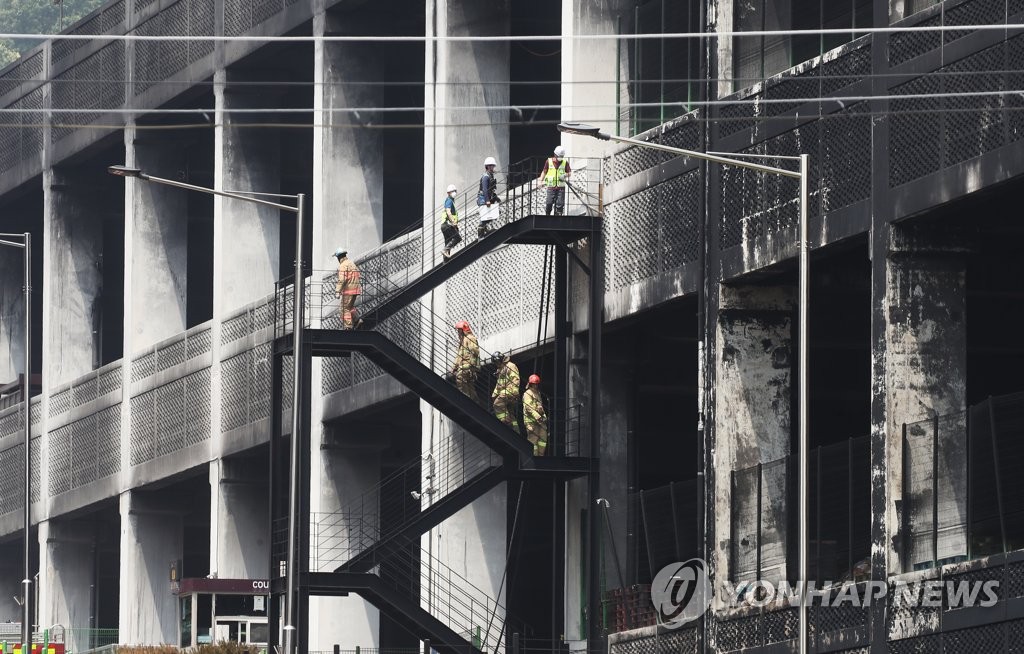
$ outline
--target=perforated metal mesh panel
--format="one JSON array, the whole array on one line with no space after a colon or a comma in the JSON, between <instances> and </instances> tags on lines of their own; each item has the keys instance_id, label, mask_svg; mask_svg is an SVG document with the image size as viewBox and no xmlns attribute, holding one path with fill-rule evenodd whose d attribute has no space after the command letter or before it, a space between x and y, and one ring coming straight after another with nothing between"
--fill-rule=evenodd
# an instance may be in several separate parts
<instances>
[{"instance_id":1,"label":"perforated metal mesh panel","mask_svg":"<svg viewBox=\"0 0 1024 654\"><path fill-rule=\"evenodd\" d=\"M131 427L130 464L135 465L206 440L210 435L210 369L206 368L131 398L132 423Z\"/></svg>"},{"instance_id":2,"label":"perforated metal mesh panel","mask_svg":"<svg viewBox=\"0 0 1024 654\"><path fill-rule=\"evenodd\" d=\"M868 199L871 195L871 119L868 114L870 108L867 102L860 102L837 113L837 118L822 121L824 136L820 158L821 180L821 202L826 213Z\"/></svg>"},{"instance_id":3,"label":"perforated metal mesh panel","mask_svg":"<svg viewBox=\"0 0 1024 654\"><path fill-rule=\"evenodd\" d=\"M41 154L42 132L39 126L46 116L41 110L43 106L43 88L38 88L10 105L11 110L23 110L11 114L3 121L6 126L0 128L0 171L5 171L27 162L32 164L31 168L41 167L42 158ZM41 57L35 55L30 60L42 63ZM35 77L41 77L41 69L34 73Z\"/></svg>"},{"instance_id":4,"label":"perforated metal mesh panel","mask_svg":"<svg viewBox=\"0 0 1024 654\"><path fill-rule=\"evenodd\" d=\"M468 320L481 339L535 320L539 317L541 292L544 266L544 246L517 246L500 248L480 259L446 284L446 315L452 320ZM508 270L520 271L515 275L507 275Z\"/></svg>"},{"instance_id":5,"label":"perforated metal mesh panel","mask_svg":"<svg viewBox=\"0 0 1024 654\"><path fill-rule=\"evenodd\" d=\"M937 31L933 32L923 31L925 32L893 33L889 38L888 58L890 66L896 66L918 57L939 47L941 43L941 33ZM920 27L933 27L941 25L941 16L937 15L915 24Z\"/></svg>"},{"instance_id":6,"label":"perforated metal mesh panel","mask_svg":"<svg viewBox=\"0 0 1024 654\"><path fill-rule=\"evenodd\" d=\"M954 6L950 7L943 12L944 24L948 26L961 25L975 25L996 24L1005 23L1006 0L973 0ZM952 30L942 33L946 44L947 44L970 34L971 30Z\"/></svg>"},{"instance_id":7,"label":"perforated metal mesh panel","mask_svg":"<svg viewBox=\"0 0 1024 654\"><path fill-rule=\"evenodd\" d=\"M606 217L606 228L610 232L605 248L614 261L606 277L606 290L618 289L697 260L700 252L701 189L699 172L692 171L610 204Z\"/></svg>"},{"instance_id":8,"label":"perforated metal mesh panel","mask_svg":"<svg viewBox=\"0 0 1024 654\"><path fill-rule=\"evenodd\" d=\"M943 639L944 652L950 653L959 652L974 654L996 654L1009 651L1009 645L1018 646L1022 644L1018 641L1006 642L1003 625L996 624L945 633Z\"/></svg>"},{"instance_id":9,"label":"perforated metal mesh panel","mask_svg":"<svg viewBox=\"0 0 1024 654\"><path fill-rule=\"evenodd\" d=\"M717 647L722 651L734 651L756 646L760 644L759 629L760 615L754 615L728 620L716 620L716 639Z\"/></svg>"},{"instance_id":10,"label":"perforated metal mesh panel","mask_svg":"<svg viewBox=\"0 0 1024 654\"><path fill-rule=\"evenodd\" d=\"M222 362L221 419L220 429L222 433L269 418L271 414L271 344L263 344L239 354ZM291 357L284 357L282 363L282 407L291 407L294 374Z\"/></svg>"},{"instance_id":11,"label":"perforated metal mesh panel","mask_svg":"<svg viewBox=\"0 0 1024 654\"><path fill-rule=\"evenodd\" d=\"M136 43L134 94L138 95L162 80L167 79L214 50L212 41L141 41ZM214 33L214 3L204 0L180 0L159 12L136 28L133 33L145 36L168 35L209 36Z\"/></svg>"},{"instance_id":12,"label":"perforated metal mesh panel","mask_svg":"<svg viewBox=\"0 0 1024 654\"><path fill-rule=\"evenodd\" d=\"M119 41L110 44L55 77L52 86L52 105L54 110L54 121L60 126L53 129L53 138L56 143L77 130L76 125L88 125L103 115L103 109L116 109L124 105L124 51L124 42ZM88 113L71 113L59 111L63 109L96 110Z\"/></svg>"},{"instance_id":13,"label":"perforated metal mesh panel","mask_svg":"<svg viewBox=\"0 0 1024 654\"><path fill-rule=\"evenodd\" d=\"M890 162L889 185L893 187L915 180L944 168L990 152L1021 136L1021 119L1015 110L1007 113L1003 109L1021 106L1021 99L1002 95L939 97L897 99L891 102L892 117L889 146ZM918 77L892 89L893 95L1000 93L1023 81L1018 73L1002 71L1011 69L1023 59L1021 37L1016 37L939 68L940 75Z\"/></svg>"},{"instance_id":14,"label":"perforated metal mesh panel","mask_svg":"<svg viewBox=\"0 0 1024 654\"><path fill-rule=\"evenodd\" d=\"M720 222L720 247L724 249L795 226L799 219L799 179L775 175L768 175L752 170L723 166L720 170L721 179L720 192L721 207ZM816 151L820 141L820 122L812 122L772 138L744 151L750 153L792 156ZM809 182L810 204L808 211L809 218L819 215L820 187L820 157L812 157Z\"/></svg>"},{"instance_id":15,"label":"perforated metal mesh panel","mask_svg":"<svg viewBox=\"0 0 1024 654\"><path fill-rule=\"evenodd\" d=\"M942 645L938 636L925 636L918 638L910 638L899 641L890 641L889 646L889 652L892 654L940 654Z\"/></svg>"},{"instance_id":16,"label":"perforated metal mesh panel","mask_svg":"<svg viewBox=\"0 0 1024 654\"><path fill-rule=\"evenodd\" d=\"M825 606L817 607L815 611L818 633L825 633L868 625L869 608L851 605L850 603L845 602L836 606ZM863 594L863 589L859 589L859 593Z\"/></svg>"},{"instance_id":17,"label":"perforated metal mesh panel","mask_svg":"<svg viewBox=\"0 0 1024 654\"><path fill-rule=\"evenodd\" d=\"M2 417L0 417L0 438L18 433L23 429L22 410L23 405L19 403L5 410Z\"/></svg>"},{"instance_id":18,"label":"perforated metal mesh panel","mask_svg":"<svg viewBox=\"0 0 1024 654\"><path fill-rule=\"evenodd\" d=\"M719 136L723 138L739 132L753 128L755 124L754 116L756 103L763 97L760 93L739 98L741 102L734 104L724 105L719 112L720 119L718 123Z\"/></svg>"},{"instance_id":19,"label":"perforated metal mesh panel","mask_svg":"<svg viewBox=\"0 0 1024 654\"><path fill-rule=\"evenodd\" d=\"M0 475L0 515L18 510L22 507L24 499L24 471L23 467L24 455L24 444L17 444L0 452L0 470L4 470L4 474Z\"/></svg>"},{"instance_id":20,"label":"perforated metal mesh panel","mask_svg":"<svg viewBox=\"0 0 1024 654\"><path fill-rule=\"evenodd\" d=\"M696 629L688 628L682 628L662 633L639 635L632 638L632 634L624 633L619 635L614 642L610 642L609 647L610 654L689 654L696 651L697 639Z\"/></svg>"},{"instance_id":21,"label":"perforated metal mesh panel","mask_svg":"<svg viewBox=\"0 0 1024 654\"><path fill-rule=\"evenodd\" d=\"M762 615L764 644L768 644L781 642L799 637L799 611L798 607L794 607L766 613Z\"/></svg>"},{"instance_id":22,"label":"perforated metal mesh panel","mask_svg":"<svg viewBox=\"0 0 1024 654\"><path fill-rule=\"evenodd\" d=\"M284 5L283 0L225 0L224 11L225 33L229 35L238 35L246 32L258 25L282 10Z\"/></svg>"},{"instance_id":23,"label":"perforated metal mesh panel","mask_svg":"<svg viewBox=\"0 0 1024 654\"><path fill-rule=\"evenodd\" d=\"M80 35L91 35L108 33L123 24L125 16L125 8L123 0L121 0L103 8L100 12L71 30L69 34ZM89 44L88 40L54 40L51 49L51 61L54 66L65 59L79 49Z\"/></svg>"}]
</instances>

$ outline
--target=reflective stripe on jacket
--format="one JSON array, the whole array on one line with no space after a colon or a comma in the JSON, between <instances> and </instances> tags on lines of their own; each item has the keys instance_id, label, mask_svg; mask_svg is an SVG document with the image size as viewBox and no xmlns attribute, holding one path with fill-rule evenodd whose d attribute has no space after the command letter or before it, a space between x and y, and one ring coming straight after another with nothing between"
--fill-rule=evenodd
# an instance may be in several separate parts
<instances>
[{"instance_id":1,"label":"reflective stripe on jacket","mask_svg":"<svg viewBox=\"0 0 1024 654\"><path fill-rule=\"evenodd\" d=\"M339 261L336 288L336 293L344 295L357 295L361 294L361 277L359 269L353 261L346 257L342 257Z\"/></svg>"},{"instance_id":2,"label":"reflective stripe on jacket","mask_svg":"<svg viewBox=\"0 0 1024 654\"><path fill-rule=\"evenodd\" d=\"M492 394L492 400L502 399L514 401L518 401L519 397L520 379L519 371L516 365L510 361L504 364L498 375L497 381Z\"/></svg>"},{"instance_id":3,"label":"reflective stripe on jacket","mask_svg":"<svg viewBox=\"0 0 1024 654\"><path fill-rule=\"evenodd\" d=\"M546 172L544 180L545 186L552 188L565 186L564 178L568 163L564 157L556 166L553 158L548 158L546 166Z\"/></svg>"}]
</instances>

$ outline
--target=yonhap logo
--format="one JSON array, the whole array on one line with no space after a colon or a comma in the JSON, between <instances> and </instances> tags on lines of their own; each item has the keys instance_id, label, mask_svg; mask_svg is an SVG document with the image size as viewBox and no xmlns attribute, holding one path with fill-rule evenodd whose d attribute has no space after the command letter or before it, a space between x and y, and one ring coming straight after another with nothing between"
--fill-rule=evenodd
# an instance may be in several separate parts
<instances>
[{"instance_id":1,"label":"yonhap logo","mask_svg":"<svg viewBox=\"0 0 1024 654\"><path fill-rule=\"evenodd\" d=\"M706 564L703 560L695 558L687 561L669 564L660 570L652 581L651 592L652 602L659 613L659 622L669 628L677 628L700 617L709 608L712 597L712 588L706 572Z\"/></svg>"}]
</instances>

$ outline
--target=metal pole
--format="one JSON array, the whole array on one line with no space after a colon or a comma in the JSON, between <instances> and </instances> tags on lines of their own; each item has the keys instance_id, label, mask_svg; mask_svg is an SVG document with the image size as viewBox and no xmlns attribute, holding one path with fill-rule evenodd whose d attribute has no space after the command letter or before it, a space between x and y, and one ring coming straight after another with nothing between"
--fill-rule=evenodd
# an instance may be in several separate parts
<instances>
[{"instance_id":1,"label":"metal pole","mask_svg":"<svg viewBox=\"0 0 1024 654\"><path fill-rule=\"evenodd\" d=\"M291 440L289 470L288 513L288 545L287 549L284 641L284 654L294 654L296 645L295 605L297 566L297 505L299 494L298 483L299 479L300 435L302 406L301 402L302 336L304 317L304 281L302 261L304 221L304 206L305 194L297 194L295 268L293 286L293 363L294 373Z\"/></svg>"},{"instance_id":2,"label":"metal pole","mask_svg":"<svg viewBox=\"0 0 1024 654\"><path fill-rule=\"evenodd\" d=\"M24 568L22 606L22 652L27 653L31 651L32 633L32 576L30 568L31 500L31 416L30 408L31 400L32 316L31 289L31 234L27 231L24 235L24 286L25 330L24 339L25 357L23 389L23 421L25 454L24 459L24 543L23 560Z\"/></svg>"},{"instance_id":3,"label":"metal pole","mask_svg":"<svg viewBox=\"0 0 1024 654\"><path fill-rule=\"evenodd\" d=\"M933 568L938 566L938 468L939 444L939 416L936 414L933 418L932 461L932 530L931 539Z\"/></svg>"},{"instance_id":4,"label":"metal pole","mask_svg":"<svg viewBox=\"0 0 1024 654\"><path fill-rule=\"evenodd\" d=\"M807 475L808 457L808 335L809 282L808 229L808 215L809 195L808 191L809 155L800 154L799 281L799 386L798 409L799 439L798 451L799 507L799 582L808 583L808 480ZM806 591L800 601L799 620L799 654L807 654L809 631Z\"/></svg>"}]
</instances>

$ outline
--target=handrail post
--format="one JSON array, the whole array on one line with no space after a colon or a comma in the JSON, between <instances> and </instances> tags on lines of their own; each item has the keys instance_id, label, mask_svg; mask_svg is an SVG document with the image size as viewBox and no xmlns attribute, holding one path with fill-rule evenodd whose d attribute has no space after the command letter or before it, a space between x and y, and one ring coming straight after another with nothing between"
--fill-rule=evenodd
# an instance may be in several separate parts
<instances>
[{"instance_id":1,"label":"handrail post","mask_svg":"<svg viewBox=\"0 0 1024 654\"><path fill-rule=\"evenodd\" d=\"M988 399L993 460L993 467L996 490L997 508L999 515L999 521L1002 543L1002 553L1006 553L1008 548L1002 492L1001 475L999 467L998 442L993 398L990 395Z\"/></svg>"},{"instance_id":2,"label":"handrail post","mask_svg":"<svg viewBox=\"0 0 1024 654\"><path fill-rule=\"evenodd\" d=\"M909 452L909 445L907 423L903 422L902 427L902 469L901 492L903 509L901 513L902 551L902 570L907 571L911 547L910 517L911 505L909 494L909 468L908 464Z\"/></svg>"},{"instance_id":3,"label":"handrail post","mask_svg":"<svg viewBox=\"0 0 1024 654\"><path fill-rule=\"evenodd\" d=\"M938 567L938 483L939 432L939 417L937 413L933 418L932 467L932 551L933 567Z\"/></svg>"}]
</instances>

